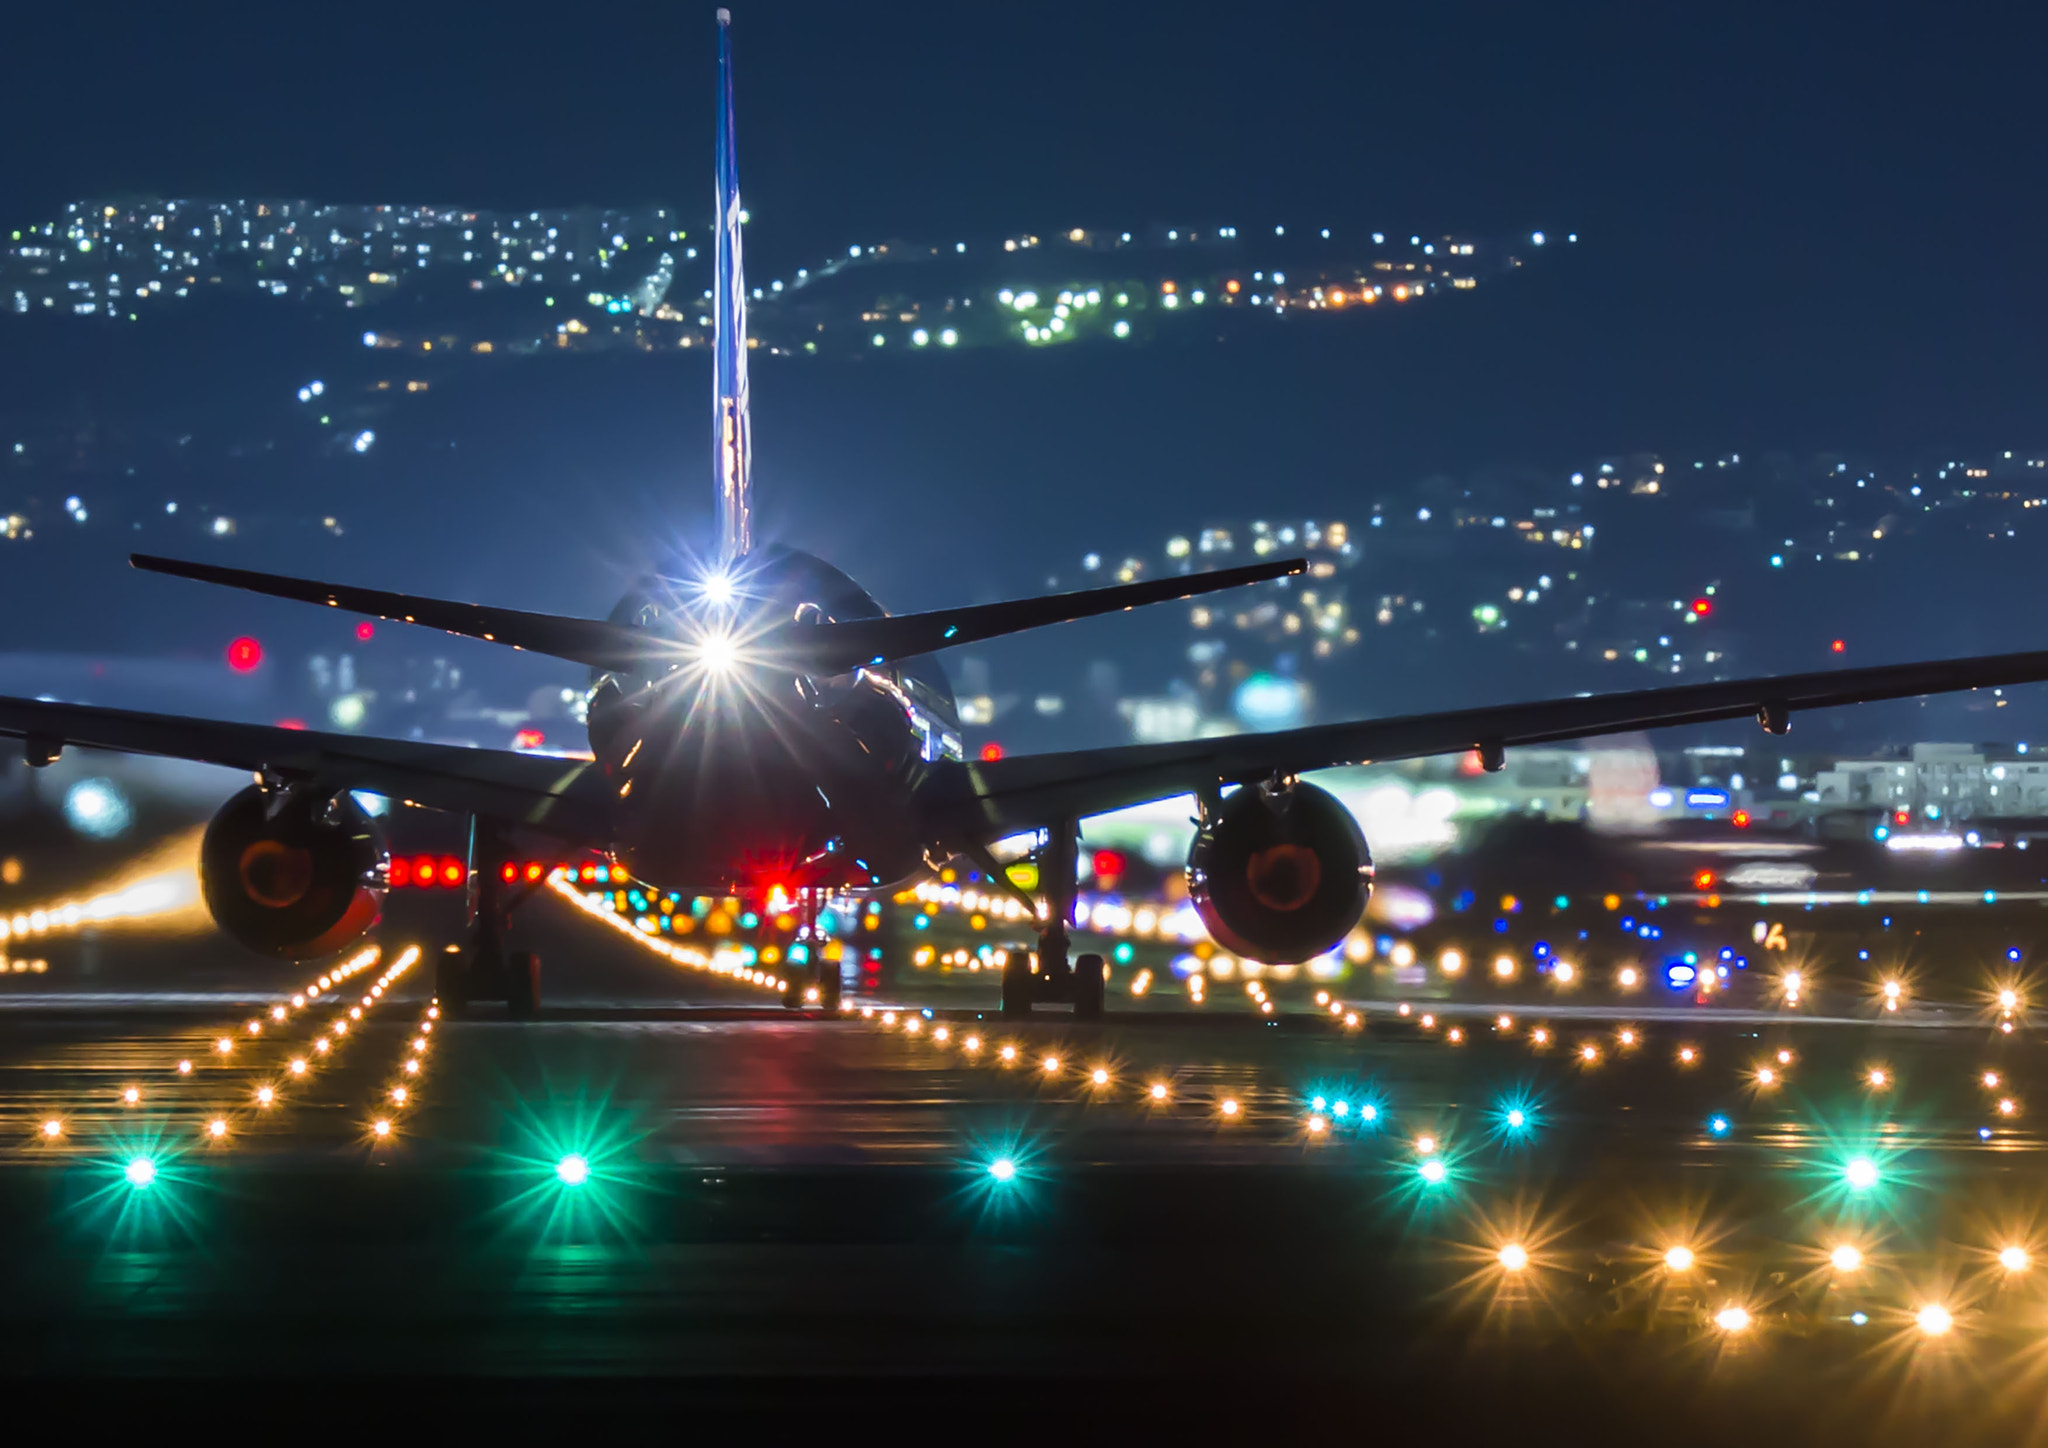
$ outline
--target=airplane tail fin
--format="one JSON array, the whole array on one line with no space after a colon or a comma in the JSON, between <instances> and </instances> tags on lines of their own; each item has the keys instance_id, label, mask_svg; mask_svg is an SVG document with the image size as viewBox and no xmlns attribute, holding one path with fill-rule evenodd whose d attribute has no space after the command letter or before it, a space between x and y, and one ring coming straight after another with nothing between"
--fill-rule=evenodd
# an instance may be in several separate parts
<instances>
[{"instance_id":1,"label":"airplane tail fin","mask_svg":"<svg viewBox=\"0 0 2048 1448\"><path fill-rule=\"evenodd\" d=\"M729 9L717 10L719 33L719 98L716 169L717 215L714 311L715 466L720 560L729 564L752 549L751 452L741 222L742 214L736 160Z\"/></svg>"}]
</instances>

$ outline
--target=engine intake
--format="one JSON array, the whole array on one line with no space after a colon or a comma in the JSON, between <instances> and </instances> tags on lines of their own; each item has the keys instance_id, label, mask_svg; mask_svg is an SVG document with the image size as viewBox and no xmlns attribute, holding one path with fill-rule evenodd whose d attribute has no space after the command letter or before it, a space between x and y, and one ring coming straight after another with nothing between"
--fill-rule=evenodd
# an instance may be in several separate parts
<instances>
[{"instance_id":1,"label":"engine intake","mask_svg":"<svg viewBox=\"0 0 2048 1448\"><path fill-rule=\"evenodd\" d=\"M1187 867L1190 895L1202 920L1217 943L1245 958L1276 964L1300 964L1335 947L1360 919L1370 895L1374 869L1365 838L1351 812L1328 791L1298 782L1287 789L1240 788L1204 823L1191 849Z\"/></svg>"},{"instance_id":2,"label":"engine intake","mask_svg":"<svg viewBox=\"0 0 2048 1448\"><path fill-rule=\"evenodd\" d=\"M376 924L381 915L383 842L375 823L347 792L328 797L297 789L279 795L252 784L230 799L209 823L200 850L201 893L217 925L237 942L259 952L287 959L306 959L334 953L353 943Z\"/></svg>"}]
</instances>

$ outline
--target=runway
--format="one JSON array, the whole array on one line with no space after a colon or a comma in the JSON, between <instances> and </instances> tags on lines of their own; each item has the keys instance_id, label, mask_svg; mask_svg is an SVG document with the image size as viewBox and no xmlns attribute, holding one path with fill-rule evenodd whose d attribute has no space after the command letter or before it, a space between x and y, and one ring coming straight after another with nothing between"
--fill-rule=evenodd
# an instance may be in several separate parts
<instances>
[{"instance_id":1,"label":"runway","mask_svg":"<svg viewBox=\"0 0 2048 1448\"><path fill-rule=\"evenodd\" d=\"M0 977L0 1230L11 1244L0 1289L0 1362L9 1374L297 1375L310 1363L373 1377L488 1377L532 1390L593 1375L677 1384L812 1379L840 1384L1188 1378L1441 1391L1475 1368L1563 1411L1586 1390L1644 1407L1666 1400L1816 1412L1804 1383L1865 1384L1858 1411L1904 1423L1956 1393L2006 1405L2048 1373L2048 1167L2033 1112L2047 1102L2036 1034L1914 1018L1898 1024L1576 1013L1363 1009L1357 1028L1306 999L1268 1017L1249 1006L1126 1014L1094 1028L1048 1012L1027 1023L906 1000L868 1002L833 1020L792 1017L757 990L682 969L551 903L527 921L547 962L546 1007L523 1024L486 1005L449 1019L431 1001L431 962L453 929L387 928L348 975L259 965L204 936L169 940L110 932L50 943L46 973Z\"/></svg>"}]
</instances>

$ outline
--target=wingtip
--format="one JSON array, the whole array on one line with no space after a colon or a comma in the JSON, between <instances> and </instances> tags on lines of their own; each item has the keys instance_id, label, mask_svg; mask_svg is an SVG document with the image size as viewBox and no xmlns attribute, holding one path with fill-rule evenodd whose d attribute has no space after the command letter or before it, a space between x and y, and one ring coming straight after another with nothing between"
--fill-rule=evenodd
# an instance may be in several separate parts
<instances>
[{"instance_id":1,"label":"wingtip","mask_svg":"<svg viewBox=\"0 0 2048 1448\"><path fill-rule=\"evenodd\" d=\"M1288 559L1286 572L1287 576L1296 576L1308 573L1310 569L1310 561L1305 558Z\"/></svg>"}]
</instances>

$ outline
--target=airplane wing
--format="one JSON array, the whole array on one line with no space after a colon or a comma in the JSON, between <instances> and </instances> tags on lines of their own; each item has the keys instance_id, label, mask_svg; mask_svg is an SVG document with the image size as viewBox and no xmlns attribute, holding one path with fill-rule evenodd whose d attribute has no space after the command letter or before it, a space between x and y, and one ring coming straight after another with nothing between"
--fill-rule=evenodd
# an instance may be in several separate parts
<instances>
[{"instance_id":1,"label":"airplane wing","mask_svg":"<svg viewBox=\"0 0 2048 1448\"><path fill-rule=\"evenodd\" d=\"M1697 684L1306 727L1296 730L1019 757L964 765L981 826L989 838L1190 792L1328 767L1389 761L1478 749L1484 754L1514 746L1561 742L1657 727L1755 717L1778 733L1802 710L2048 680L2048 651Z\"/></svg>"},{"instance_id":2,"label":"airplane wing","mask_svg":"<svg viewBox=\"0 0 2048 1448\"><path fill-rule=\"evenodd\" d=\"M610 837L610 788L600 770L589 762L507 751L242 724L0 696L0 737L21 737L34 749L71 745L177 758L278 775L333 790L360 789L428 807L487 815L552 834L572 842L602 847Z\"/></svg>"}]
</instances>

